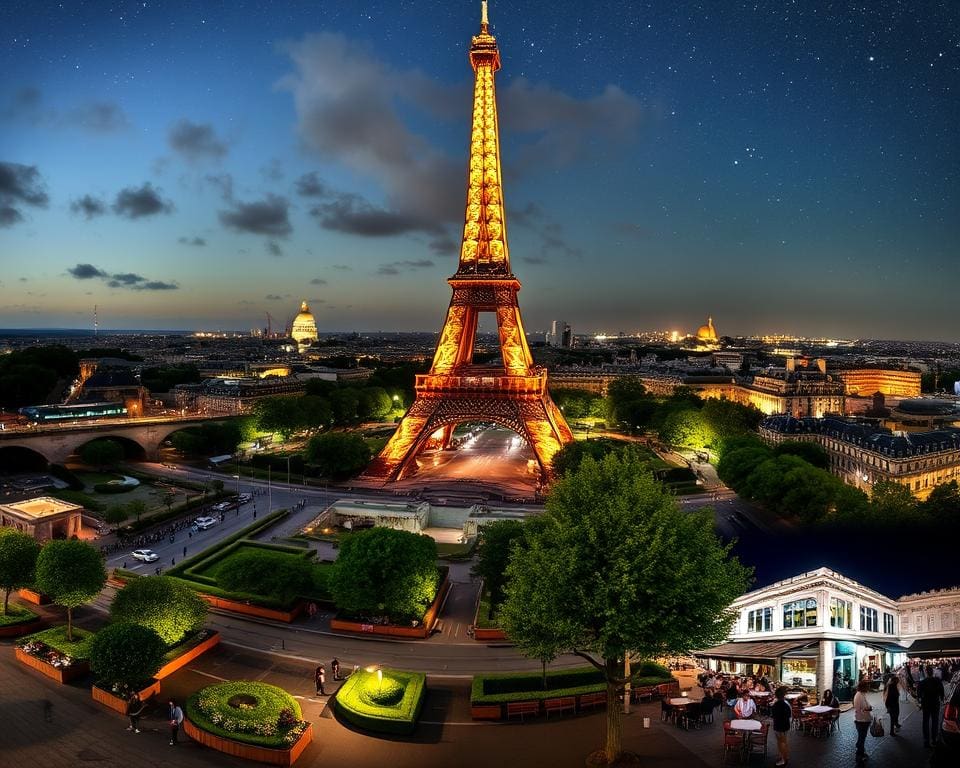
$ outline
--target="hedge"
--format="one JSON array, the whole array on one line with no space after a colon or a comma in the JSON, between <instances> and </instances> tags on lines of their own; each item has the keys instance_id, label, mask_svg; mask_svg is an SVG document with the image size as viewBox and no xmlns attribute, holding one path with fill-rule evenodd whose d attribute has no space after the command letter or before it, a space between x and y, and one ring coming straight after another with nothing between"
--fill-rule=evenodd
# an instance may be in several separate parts
<instances>
[{"instance_id":1,"label":"hedge","mask_svg":"<svg viewBox=\"0 0 960 768\"><path fill-rule=\"evenodd\" d=\"M10 602L7 614L0 613L0 627L5 627L28 623L40 618L40 616L26 608Z\"/></svg>"},{"instance_id":2,"label":"hedge","mask_svg":"<svg viewBox=\"0 0 960 768\"><path fill-rule=\"evenodd\" d=\"M384 680L391 679L399 682L404 686L403 697L394 705L380 705L365 701L362 695L362 688L376 681L376 673L363 670L351 674L338 690L335 697L336 711L346 720L357 727L375 732L406 735L414 731L421 710L426 686L426 677L424 673L382 669Z\"/></svg>"},{"instance_id":3,"label":"hedge","mask_svg":"<svg viewBox=\"0 0 960 768\"><path fill-rule=\"evenodd\" d=\"M547 689L543 688L542 675L534 672L477 675L473 679L471 690L471 702L475 705L498 704L519 701L528 701L604 691L606 687L603 673L592 667L547 672ZM631 685L637 687L651 686L672 681L672 676L666 668L652 662L643 662L632 672Z\"/></svg>"},{"instance_id":4,"label":"hedge","mask_svg":"<svg viewBox=\"0 0 960 768\"><path fill-rule=\"evenodd\" d=\"M279 520L289 516L289 510L281 509L270 513L246 527L225 538L208 548L192 556L180 561L180 563L167 571L168 575L178 575L187 569L191 568L217 551L235 542L253 535L269 527Z\"/></svg>"},{"instance_id":5,"label":"hedge","mask_svg":"<svg viewBox=\"0 0 960 768\"><path fill-rule=\"evenodd\" d=\"M212 734L248 744L274 748L287 748L300 737L305 727L299 703L287 692L275 686L253 681L233 681L209 686L198 691L188 698L185 709L187 717L199 728ZM250 708L241 709L230 705L228 701L239 696L250 696L256 700L256 704ZM292 729L277 727L283 710L288 710L296 726ZM224 727L227 722L235 724L234 728Z\"/></svg>"},{"instance_id":6,"label":"hedge","mask_svg":"<svg viewBox=\"0 0 960 768\"><path fill-rule=\"evenodd\" d=\"M491 596L489 590L484 588L481 594L476 616L476 626L485 629L490 629L499 628L499 623L496 617L496 612L491 604Z\"/></svg>"},{"instance_id":7,"label":"hedge","mask_svg":"<svg viewBox=\"0 0 960 768\"><path fill-rule=\"evenodd\" d=\"M54 649L77 660L88 660L90 655L90 645L95 633L83 629L76 626L73 627L73 641L68 641L66 634L66 625L52 628L17 639L17 645L24 645L28 643L37 641L42 642Z\"/></svg>"}]
</instances>

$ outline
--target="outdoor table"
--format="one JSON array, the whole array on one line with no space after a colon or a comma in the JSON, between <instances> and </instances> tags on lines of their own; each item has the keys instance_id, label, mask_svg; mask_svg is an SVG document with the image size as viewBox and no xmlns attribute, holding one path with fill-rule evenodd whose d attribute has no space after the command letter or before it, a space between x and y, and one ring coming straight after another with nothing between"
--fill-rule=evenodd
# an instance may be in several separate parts
<instances>
[{"instance_id":1,"label":"outdoor table","mask_svg":"<svg viewBox=\"0 0 960 768\"><path fill-rule=\"evenodd\" d=\"M832 708L824 705L814 705L803 708L803 712L813 714L824 714L832 712Z\"/></svg>"},{"instance_id":2,"label":"outdoor table","mask_svg":"<svg viewBox=\"0 0 960 768\"><path fill-rule=\"evenodd\" d=\"M672 698L667 701L671 706L680 707L685 706L693 702L691 699L685 697L681 698Z\"/></svg>"},{"instance_id":3,"label":"outdoor table","mask_svg":"<svg viewBox=\"0 0 960 768\"><path fill-rule=\"evenodd\" d=\"M792 701L800 698L805 694L799 693L789 693L785 695L785 700Z\"/></svg>"},{"instance_id":4,"label":"outdoor table","mask_svg":"<svg viewBox=\"0 0 960 768\"><path fill-rule=\"evenodd\" d=\"M730 721L730 729L746 732L761 731L761 725L760 721L751 719L745 720L735 719Z\"/></svg>"},{"instance_id":5,"label":"outdoor table","mask_svg":"<svg viewBox=\"0 0 960 768\"><path fill-rule=\"evenodd\" d=\"M768 691L749 691L749 695L756 698L763 698L768 697L772 695L772 693Z\"/></svg>"}]
</instances>

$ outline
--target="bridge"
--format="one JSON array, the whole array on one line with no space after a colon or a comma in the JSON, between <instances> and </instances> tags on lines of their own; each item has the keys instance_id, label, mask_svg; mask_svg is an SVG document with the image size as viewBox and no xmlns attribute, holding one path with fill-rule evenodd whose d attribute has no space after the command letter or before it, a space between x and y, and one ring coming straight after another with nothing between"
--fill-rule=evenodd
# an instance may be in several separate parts
<instances>
[{"instance_id":1,"label":"bridge","mask_svg":"<svg viewBox=\"0 0 960 768\"><path fill-rule=\"evenodd\" d=\"M187 427L198 426L205 422L229 420L230 416L178 416L172 417L147 417L135 419L114 419L73 424L31 426L0 431L0 457L5 448L23 448L39 454L50 463L60 464L87 443L98 438L113 438L129 447L137 447L147 461L158 461L161 444L172 434Z\"/></svg>"}]
</instances>

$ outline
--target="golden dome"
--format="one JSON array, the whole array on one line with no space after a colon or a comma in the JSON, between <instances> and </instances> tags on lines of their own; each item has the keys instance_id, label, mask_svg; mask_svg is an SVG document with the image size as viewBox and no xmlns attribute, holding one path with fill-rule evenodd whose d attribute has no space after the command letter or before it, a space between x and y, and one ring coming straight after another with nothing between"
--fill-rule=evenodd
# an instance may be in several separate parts
<instances>
[{"instance_id":1,"label":"golden dome","mask_svg":"<svg viewBox=\"0 0 960 768\"><path fill-rule=\"evenodd\" d=\"M698 340L702 341L713 342L718 341L719 337L712 321L712 317L708 317L708 324L699 327L696 334Z\"/></svg>"},{"instance_id":2,"label":"golden dome","mask_svg":"<svg viewBox=\"0 0 960 768\"><path fill-rule=\"evenodd\" d=\"M314 341L318 341L318 333L315 319L313 315L310 311L306 301L302 301L299 314L294 319L291 330L291 337L299 343Z\"/></svg>"}]
</instances>

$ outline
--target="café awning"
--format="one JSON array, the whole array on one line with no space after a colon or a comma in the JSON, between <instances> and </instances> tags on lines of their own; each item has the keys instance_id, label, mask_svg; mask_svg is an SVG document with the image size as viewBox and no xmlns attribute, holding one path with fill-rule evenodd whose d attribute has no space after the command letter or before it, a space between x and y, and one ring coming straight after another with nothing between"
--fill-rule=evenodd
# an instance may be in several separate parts
<instances>
[{"instance_id":1,"label":"caf\u00e9 awning","mask_svg":"<svg viewBox=\"0 0 960 768\"><path fill-rule=\"evenodd\" d=\"M817 646L819 642L815 640L795 641L739 642L730 642L697 652L695 655L702 657L750 662L772 664L785 655L790 653Z\"/></svg>"},{"instance_id":2,"label":"caf\u00e9 awning","mask_svg":"<svg viewBox=\"0 0 960 768\"><path fill-rule=\"evenodd\" d=\"M960 656L960 636L952 636L948 637L931 637L917 639L906 648L905 652L912 657L926 658L949 657Z\"/></svg>"}]
</instances>

